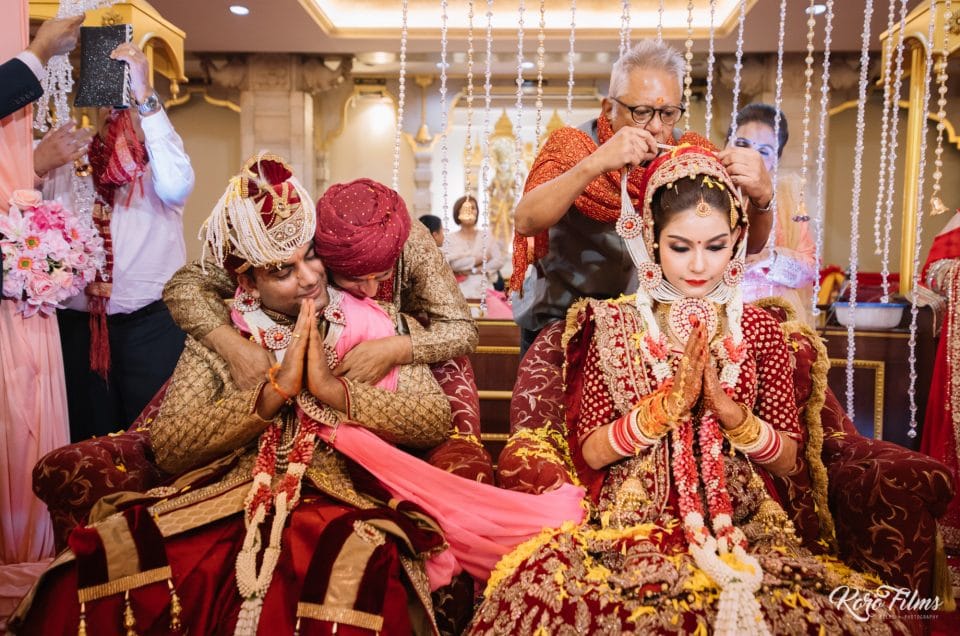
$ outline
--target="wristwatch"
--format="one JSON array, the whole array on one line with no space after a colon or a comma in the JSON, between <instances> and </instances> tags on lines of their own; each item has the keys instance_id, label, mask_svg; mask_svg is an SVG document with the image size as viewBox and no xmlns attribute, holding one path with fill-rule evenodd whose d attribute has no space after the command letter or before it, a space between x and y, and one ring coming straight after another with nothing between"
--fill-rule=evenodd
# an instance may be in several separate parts
<instances>
[{"instance_id":1,"label":"wristwatch","mask_svg":"<svg viewBox=\"0 0 960 636\"><path fill-rule=\"evenodd\" d=\"M145 116L151 115L162 109L162 105L156 92L151 92L143 101L138 103L137 108L140 115Z\"/></svg>"}]
</instances>

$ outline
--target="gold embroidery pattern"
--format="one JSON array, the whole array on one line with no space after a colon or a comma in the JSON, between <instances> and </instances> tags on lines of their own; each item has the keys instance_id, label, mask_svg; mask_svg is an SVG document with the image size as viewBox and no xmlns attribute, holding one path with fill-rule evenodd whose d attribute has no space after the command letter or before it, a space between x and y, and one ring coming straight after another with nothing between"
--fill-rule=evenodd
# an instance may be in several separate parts
<instances>
[{"instance_id":1,"label":"gold embroidery pattern","mask_svg":"<svg viewBox=\"0 0 960 636\"><path fill-rule=\"evenodd\" d=\"M78 589L78 599L80 603L91 602L103 598L172 578L172 573L169 566L158 568L123 577L99 585Z\"/></svg>"},{"instance_id":2,"label":"gold embroidery pattern","mask_svg":"<svg viewBox=\"0 0 960 636\"><path fill-rule=\"evenodd\" d=\"M299 602L297 608L297 616L317 620L343 624L376 632L382 632L384 622L382 616L347 608L334 607L304 602Z\"/></svg>"}]
</instances>

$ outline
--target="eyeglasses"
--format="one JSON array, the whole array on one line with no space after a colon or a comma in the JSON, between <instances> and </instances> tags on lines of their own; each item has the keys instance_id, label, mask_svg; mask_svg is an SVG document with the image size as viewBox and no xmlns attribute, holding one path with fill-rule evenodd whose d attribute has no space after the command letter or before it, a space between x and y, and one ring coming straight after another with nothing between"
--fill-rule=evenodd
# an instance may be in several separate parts
<instances>
[{"instance_id":1,"label":"eyeglasses","mask_svg":"<svg viewBox=\"0 0 960 636\"><path fill-rule=\"evenodd\" d=\"M661 108L655 108L643 105L631 106L623 102L619 99L615 97L611 97L611 99L628 110L634 122L641 126L645 126L653 119L654 115L658 115L663 125L672 126L678 122L685 112L685 108L681 106L665 106Z\"/></svg>"}]
</instances>

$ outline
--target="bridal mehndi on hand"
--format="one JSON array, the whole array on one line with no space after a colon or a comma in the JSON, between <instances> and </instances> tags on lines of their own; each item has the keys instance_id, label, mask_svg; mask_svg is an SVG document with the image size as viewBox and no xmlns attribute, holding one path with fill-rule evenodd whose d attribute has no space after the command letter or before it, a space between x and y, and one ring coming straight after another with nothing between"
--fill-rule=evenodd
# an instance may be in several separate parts
<instances>
[{"instance_id":1,"label":"bridal mehndi on hand","mask_svg":"<svg viewBox=\"0 0 960 636\"><path fill-rule=\"evenodd\" d=\"M547 530L503 559L494 572L471 627L472 634L544 633L729 634L832 633L905 633L907 628L891 615L875 614L864 624L830 602L828 592L842 583L858 589L874 589L880 582L803 547L780 503L770 477L796 471L805 440L795 403L789 352L777 321L762 309L743 303L739 292L748 223L740 193L718 156L697 146L681 146L649 164L642 179L640 216L625 196L619 228L640 275L637 294L613 300L581 300L570 310L563 339L566 425L576 479L588 489L591 514L587 523Z\"/></svg>"}]
</instances>

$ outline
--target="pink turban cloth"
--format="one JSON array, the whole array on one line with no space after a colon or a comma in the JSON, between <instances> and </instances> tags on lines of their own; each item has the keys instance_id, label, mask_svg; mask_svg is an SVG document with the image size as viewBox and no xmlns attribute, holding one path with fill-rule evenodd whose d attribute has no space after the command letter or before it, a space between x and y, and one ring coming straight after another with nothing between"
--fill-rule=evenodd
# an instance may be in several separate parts
<instances>
[{"instance_id":1,"label":"pink turban cloth","mask_svg":"<svg viewBox=\"0 0 960 636\"><path fill-rule=\"evenodd\" d=\"M391 270L396 262L408 237L411 221L404 202L397 192L371 179L364 178L331 186L317 203L317 221L314 242L316 252L328 270L338 274L355 277Z\"/></svg>"}]
</instances>

